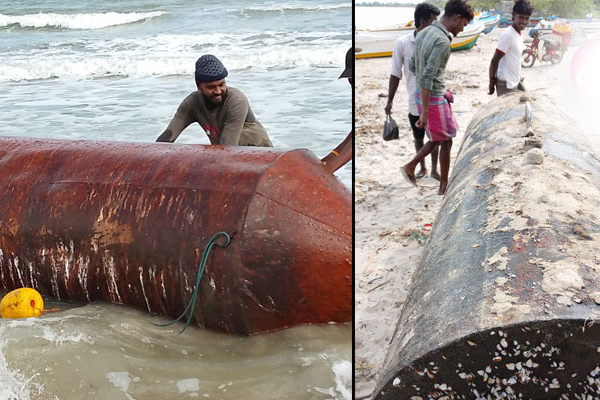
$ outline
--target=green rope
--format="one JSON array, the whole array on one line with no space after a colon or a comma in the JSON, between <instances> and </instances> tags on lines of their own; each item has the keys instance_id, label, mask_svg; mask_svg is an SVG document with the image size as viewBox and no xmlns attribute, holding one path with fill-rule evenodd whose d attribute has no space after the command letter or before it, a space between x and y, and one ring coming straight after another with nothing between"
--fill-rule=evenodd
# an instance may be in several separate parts
<instances>
[{"instance_id":1,"label":"green rope","mask_svg":"<svg viewBox=\"0 0 600 400\"><path fill-rule=\"evenodd\" d=\"M190 309L190 312L185 325L179 334L182 334L188 327L192 318L200 282L202 276L206 265L207 260L213 245L217 244L219 247L223 248L229 245L231 240L230 235L225 232L216 232L210 239L204 250L200 263L196 281L192 296L186 308L179 317L174 320L164 324L152 323L157 326L169 326L174 324L181 320ZM215 242L216 238L220 235L227 237L225 243L221 245Z\"/></svg>"}]
</instances>

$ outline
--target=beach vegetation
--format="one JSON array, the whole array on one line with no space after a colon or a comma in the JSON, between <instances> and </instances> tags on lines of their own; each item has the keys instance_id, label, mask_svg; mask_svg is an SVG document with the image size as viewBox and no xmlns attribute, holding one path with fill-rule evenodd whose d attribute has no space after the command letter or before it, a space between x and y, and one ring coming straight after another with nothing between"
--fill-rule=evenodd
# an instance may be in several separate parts
<instances>
[{"instance_id":1,"label":"beach vegetation","mask_svg":"<svg viewBox=\"0 0 600 400\"><path fill-rule=\"evenodd\" d=\"M364 7L416 7L417 4L421 2L418 1L413 2L415 3L398 3L390 2L368 1L360 1L362 2L357 2L356 1L355 6ZM430 3L436 3L433 1L427 1Z\"/></svg>"},{"instance_id":2,"label":"beach vegetation","mask_svg":"<svg viewBox=\"0 0 600 400\"><path fill-rule=\"evenodd\" d=\"M536 12L548 16L554 15L566 18L584 18L587 13L594 10L599 11L600 9L600 0L571 0L567 1L561 0L530 0ZM501 2L497 0L470 0L469 2L474 8L482 10L488 10L495 9Z\"/></svg>"},{"instance_id":3,"label":"beach vegetation","mask_svg":"<svg viewBox=\"0 0 600 400\"><path fill-rule=\"evenodd\" d=\"M540 11L546 15L557 15L564 18L584 18L589 11L595 9L597 4L595 4L594 0L572 0L568 1L560 0L533 0L532 3L535 9Z\"/></svg>"}]
</instances>

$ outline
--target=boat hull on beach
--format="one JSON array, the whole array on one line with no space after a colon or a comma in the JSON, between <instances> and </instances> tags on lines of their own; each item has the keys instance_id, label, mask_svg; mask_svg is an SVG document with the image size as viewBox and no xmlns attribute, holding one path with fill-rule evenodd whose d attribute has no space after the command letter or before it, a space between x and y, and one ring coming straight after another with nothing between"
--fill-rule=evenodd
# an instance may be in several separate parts
<instances>
[{"instance_id":1,"label":"boat hull on beach","mask_svg":"<svg viewBox=\"0 0 600 400\"><path fill-rule=\"evenodd\" d=\"M393 55L394 46L397 39L405 35L414 33L414 27L401 27L403 28L389 29L356 31L355 36L355 59L365 58L390 57ZM485 31L486 27L482 22L468 25L463 32L452 38L451 45L451 51L467 50L475 46L479 35Z\"/></svg>"},{"instance_id":2,"label":"boat hull on beach","mask_svg":"<svg viewBox=\"0 0 600 400\"><path fill-rule=\"evenodd\" d=\"M477 23L472 26L468 25L463 32L456 36L452 38L451 47L451 51L457 51L466 50L470 49L475 46L480 35L485 29L485 25L482 23Z\"/></svg>"},{"instance_id":3,"label":"boat hull on beach","mask_svg":"<svg viewBox=\"0 0 600 400\"><path fill-rule=\"evenodd\" d=\"M395 43L398 38L410 34L414 34L414 27L406 28L387 29L367 31L368 30L356 31L355 36L355 59L365 58L390 57L392 56Z\"/></svg>"},{"instance_id":4,"label":"boat hull on beach","mask_svg":"<svg viewBox=\"0 0 600 400\"><path fill-rule=\"evenodd\" d=\"M484 24L484 28L483 32L484 34L488 34L492 32L494 28L498 25L500 18L500 14L490 14L488 15L482 16L477 19L477 21L482 23Z\"/></svg>"},{"instance_id":5,"label":"boat hull on beach","mask_svg":"<svg viewBox=\"0 0 600 400\"><path fill-rule=\"evenodd\" d=\"M415 275L407 302L402 310L374 396L376 400L427 398L438 399L505 398L550 399L599 397L600 360L597 356L600 344L600 293L600 272L597 251L600 238L600 159L592 153L575 121L544 93L537 93L535 98L518 92L497 98L480 109L468 126L449 181L449 186Z\"/></svg>"},{"instance_id":6,"label":"boat hull on beach","mask_svg":"<svg viewBox=\"0 0 600 400\"><path fill-rule=\"evenodd\" d=\"M307 150L278 151L271 149L153 143L120 143L12 138L0 138L0 287L9 290L25 286L35 288L44 295L77 302L104 301L129 305L156 314L175 317L183 312L192 297L203 251L214 233L225 232L232 238L228 247L213 247L201 278L192 318L193 325L214 330L240 334L256 334L296 325L351 321L352 314L352 210L350 192ZM224 237L217 237L216 244L223 245Z\"/></svg>"}]
</instances>

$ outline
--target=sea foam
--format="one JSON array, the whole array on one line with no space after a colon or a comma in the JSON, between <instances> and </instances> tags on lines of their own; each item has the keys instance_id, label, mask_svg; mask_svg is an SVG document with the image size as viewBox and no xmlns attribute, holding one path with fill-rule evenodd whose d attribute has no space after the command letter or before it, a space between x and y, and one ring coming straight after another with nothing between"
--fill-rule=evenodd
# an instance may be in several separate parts
<instances>
[{"instance_id":1,"label":"sea foam","mask_svg":"<svg viewBox=\"0 0 600 400\"><path fill-rule=\"evenodd\" d=\"M127 24L143 21L166 14L166 12L154 11L155 12L136 13L138 12L124 13L111 12L101 13L67 14L43 13L20 15L10 15L0 14L0 27L7 27L13 25L19 26L23 28L56 28L77 30L92 29L100 29L112 26Z\"/></svg>"},{"instance_id":2,"label":"sea foam","mask_svg":"<svg viewBox=\"0 0 600 400\"><path fill-rule=\"evenodd\" d=\"M34 326L36 319L32 318L17 320L3 320L0 326L0 363L0 400L29 400L32 394L39 394L43 393L43 387L33 381L40 374L33 374L33 376L27 377L18 370L14 370L10 368L4 353L9 345L14 342L12 330Z\"/></svg>"},{"instance_id":3,"label":"sea foam","mask_svg":"<svg viewBox=\"0 0 600 400\"><path fill-rule=\"evenodd\" d=\"M280 5L274 6L254 7L250 7L242 9L241 12L249 11L254 12L290 12L303 11L301 12L310 11L321 11L343 9L352 7L351 3L346 4L342 4L326 5L317 6L297 5Z\"/></svg>"},{"instance_id":4,"label":"sea foam","mask_svg":"<svg viewBox=\"0 0 600 400\"><path fill-rule=\"evenodd\" d=\"M22 81L68 77L93 78L116 76L134 77L192 75L197 56L212 50L214 43L221 43L218 52L214 52L231 71L241 69L286 70L301 67L342 69L346 47L341 45L336 32L305 33L284 37L280 32L268 31L260 34L234 35L225 34L171 35L164 34L134 39L116 39L102 40L94 39L59 42L54 42L45 47L14 51L6 51L0 64L0 82L13 81Z\"/></svg>"}]
</instances>

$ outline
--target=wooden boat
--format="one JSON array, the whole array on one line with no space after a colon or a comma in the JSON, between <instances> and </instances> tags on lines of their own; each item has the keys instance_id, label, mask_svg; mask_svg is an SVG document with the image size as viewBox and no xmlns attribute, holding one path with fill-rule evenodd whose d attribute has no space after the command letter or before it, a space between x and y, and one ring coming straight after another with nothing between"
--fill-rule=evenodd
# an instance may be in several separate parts
<instances>
[{"instance_id":1,"label":"wooden boat","mask_svg":"<svg viewBox=\"0 0 600 400\"><path fill-rule=\"evenodd\" d=\"M485 28L484 28L483 32L484 34L488 34L492 32L495 27L497 26L500 19L500 15L496 14L486 13L487 14L482 14L478 19L477 17L476 21L483 23Z\"/></svg>"},{"instance_id":2,"label":"wooden boat","mask_svg":"<svg viewBox=\"0 0 600 400\"><path fill-rule=\"evenodd\" d=\"M527 26L528 27L535 27L540 21L544 19L547 20L557 19L559 17L555 16L550 16L532 15ZM512 15L510 14L501 15L498 25L503 28L506 27L510 26L512 23Z\"/></svg>"},{"instance_id":3,"label":"wooden boat","mask_svg":"<svg viewBox=\"0 0 600 400\"><path fill-rule=\"evenodd\" d=\"M197 326L230 333L254 334L296 325L351 321L352 315L352 206L350 192L307 150L278 151L271 149L153 143L119 143L30 139L1 137L0 145L0 288L10 290L26 286L38 290L42 295L77 302L105 301L133 306L155 314L176 317L182 313L193 296L203 252L212 236L224 231L232 238L227 248L213 247L201 278L191 322ZM224 245L224 237L217 237L217 245Z\"/></svg>"},{"instance_id":4,"label":"wooden boat","mask_svg":"<svg viewBox=\"0 0 600 400\"><path fill-rule=\"evenodd\" d=\"M478 22L468 24L464 31L455 37L452 38L451 47L451 51L467 50L475 46L480 34L484 31L485 27L484 23Z\"/></svg>"},{"instance_id":5,"label":"wooden boat","mask_svg":"<svg viewBox=\"0 0 600 400\"><path fill-rule=\"evenodd\" d=\"M512 15L508 14L509 15L503 15L501 16L498 24L499 24L499 27L504 28L510 26L512 23Z\"/></svg>"},{"instance_id":6,"label":"wooden boat","mask_svg":"<svg viewBox=\"0 0 600 400\"><path fill-rule=\"evenodd\" d=\"M414 33L414 27L397 27L393 28L374 30L359 30L355 32L355 58L359 59L361 58L392 57L394 45L398 37ZM457 36L452 38L451 47L452 51L464 50L472 48L475 45L478 38L485 28L484 22L475 22L470 24Z\"/></svg>"},{"instance_id":7,"label":"wooden boat","mask_svg":"<svg viewBox=\"0 0 600 400\"><path fill-rule=\"evenodd\" d=\"M397 39L402 36L409 34L413 34L415 29L414 26L404 26L399 27L375 30L357 30L355 33L355 58L359 59L363 58L392 57L394 46Z\"/></svg>"}]
</instances>

